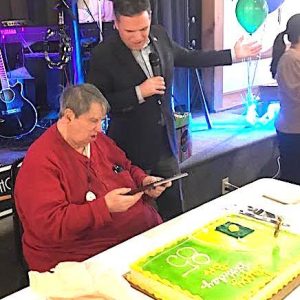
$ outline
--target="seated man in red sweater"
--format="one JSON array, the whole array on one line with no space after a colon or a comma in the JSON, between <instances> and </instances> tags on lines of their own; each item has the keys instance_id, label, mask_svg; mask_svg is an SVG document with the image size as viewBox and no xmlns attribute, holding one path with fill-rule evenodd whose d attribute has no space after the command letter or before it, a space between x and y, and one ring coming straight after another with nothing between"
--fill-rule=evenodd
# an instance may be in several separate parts
<instances>
[{"instance_id":1,"label":"seated man in red sweater","mask_svg":"<svg viewBox=\"0 0 300 300\"><path fill-rule=\"evenodd\" d=\"M30 146L17 177L15 191L16 205L24 229L23 240L23 252L30 270L47 271L63 261L82 261L100 252L161 223L161 219L158 213L148 201L159 196L167 186L162 186L132 195L126 195L131 189L156 181L157 177L149 176L141 169L132 165L123 152L110 138L100 132L101 122L108 110L109 104L99 90L91 84L83 84L66 88L61 95L60 119Z\"/></svg>"}]
</instances>

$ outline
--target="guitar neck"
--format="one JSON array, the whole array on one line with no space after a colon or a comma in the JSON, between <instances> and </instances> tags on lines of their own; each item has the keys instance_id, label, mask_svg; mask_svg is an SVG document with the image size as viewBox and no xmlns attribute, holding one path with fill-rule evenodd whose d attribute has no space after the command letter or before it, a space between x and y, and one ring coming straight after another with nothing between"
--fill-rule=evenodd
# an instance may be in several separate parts
<instances>
[{"instance_id":1,"label":"guitar neck","mask_svg":"<svg viewBox=\"0 0 300 300\"><path fill-rule=\"evenodd\" d=\"M2 87L2 89L6 89L9 88L9 83L5 67L4 62L4 61L1 50L0 48L0 79Z\"/></svg>"}]
</instances>

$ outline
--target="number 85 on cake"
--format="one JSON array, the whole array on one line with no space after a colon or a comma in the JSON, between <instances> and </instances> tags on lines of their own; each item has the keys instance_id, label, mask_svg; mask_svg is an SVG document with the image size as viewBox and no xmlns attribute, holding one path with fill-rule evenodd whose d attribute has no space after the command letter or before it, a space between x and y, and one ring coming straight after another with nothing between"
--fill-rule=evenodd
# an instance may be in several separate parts
<instances>
[{"instance_id":1,"label":"number 85 on cake","mask_svg":"<svg viewBox=\"0 0 300 300\"><path fill-rule=\"evenodd\" d=\"M189 235L168 244L144 256L132 264L130 272L125 276L132 286L140 290L155 299L168 300L188 300L192 299L211 300L221 299L226 300L253 300L282 299L291 291L291 287L297 285L300 275L300 235L282 229L278 237L274 237L274 225L242 215L227 215L213 221Z\"/></svg>"}]
</instances>

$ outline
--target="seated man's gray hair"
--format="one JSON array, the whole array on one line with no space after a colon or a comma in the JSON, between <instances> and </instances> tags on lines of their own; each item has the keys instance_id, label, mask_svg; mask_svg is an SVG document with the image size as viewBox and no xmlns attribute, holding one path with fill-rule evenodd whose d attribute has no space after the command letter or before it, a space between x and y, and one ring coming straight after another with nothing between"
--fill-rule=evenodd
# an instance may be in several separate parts
<instances>
[{"instance_id":1,"label":"seated man's gray hair","mask_svg":"<svg viewBox=\"0 0 300 300\"><path fill-rule=\"evenodd\" d=\"M109 111L110 107L108 102L102 93L93 85L88 83L77 85L72 85L65 88L62 93L60 97L60 110L59 117L63 116L64 112L67 108L71 109L74 113L76 117L78 117L83 114L89 111L90 107L92 103L99 103L103 108L105 115Z\"/></svg>"}]
</instances>

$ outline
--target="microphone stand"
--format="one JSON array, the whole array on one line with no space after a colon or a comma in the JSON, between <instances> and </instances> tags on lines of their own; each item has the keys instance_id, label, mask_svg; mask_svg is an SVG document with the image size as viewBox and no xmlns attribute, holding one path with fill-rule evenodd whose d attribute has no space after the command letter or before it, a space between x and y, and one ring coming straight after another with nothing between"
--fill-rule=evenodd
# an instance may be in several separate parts
<instances>
[{"instance_id":1,"label":"microphone stand","mask_svg":"<svg viewBox=\"0 0 300 300\"><path fill-rule=\"evenodd\" d=\"M67 1L68 0L58 0L57 5L56 3L55 9L59 11L59 15L63 18L59 20L60 25L61 24L63 24L65 19L64 18L64 14L66 13L71 19L75 19L75 17Z\"/></svg>"},{"instance_id":2,"label":"microphone stand","mask_svg":"<svg viewBox=\"0 0 300 300\"><path fill-rule=\"evenodd\" d=\"M202 85L200 71L199 73L199 69L195 68L193 71L195 72L199 90L200 92L201 98L200 96L200 101L202 104L204 112L204 114L208 129L212 129L212 125L210 117L210 113ZM187 30L187 40L189 45L189 49L194 50L196 45L190 39L190 27L195 21L194 19L189 16L189 9L190 5L189 4L189 0L186 0L186 10L188 23ZM188 72L188 82L189 90L190 90L191 78L190 69ZM190 110L190 92L189 93L189 112Z\"/></svg>"},{"instance_id":3,"label":"microphone stand","mask_svg":"<svg viewBox=\"0 0 300 300\"><path fill-rule=\"evenodd\" d=\"M202 85L201 80L199 69L194 69L194 70L196 74L198 85L200 92L201 96L200 101L201 101L203 106L204 112L205 117L208 128L208 129L212 129L211 118L210 120L210 115L207 103L204 93Z\"/></svg>"}]
</instances>

